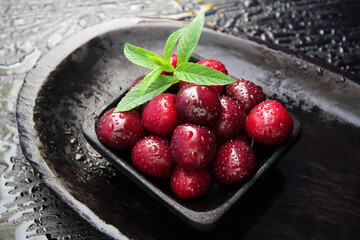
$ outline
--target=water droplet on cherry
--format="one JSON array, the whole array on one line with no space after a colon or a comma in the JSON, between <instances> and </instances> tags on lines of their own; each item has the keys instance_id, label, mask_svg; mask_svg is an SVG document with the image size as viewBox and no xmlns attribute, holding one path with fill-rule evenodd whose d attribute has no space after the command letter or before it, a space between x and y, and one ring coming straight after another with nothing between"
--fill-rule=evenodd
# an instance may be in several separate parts
<instances>
[{"instance_id":1,"label":"water droplet on cherry","mask_svg":"<svg viewBox=\"0 0 360 240\"><path fill-rule=\"evenodd\" d=\"M188 141L193 137L194 133L191 131L187 131L185 134L185 140Z\"/></svg>"},{"instance_id":2,"label":"water droplet on cherry","mask_svg":"<svg viewBox=\"0 0 360 240\"><path fill-rule=\"evenodd\" d=\"M171 107L171 103L167 101L164 103L164 107L166 108L170 108Z\"/></svg>"},{"instance_id":3,"label":"water droplet on cherry","mask_svg":"<svg viewBox=\"0 0 360 240\"><path fill-rule=\"evenodd\" d=\"M153 145L149 147L149 152L152 153L156 153L158 151L158 147L155 145Z\"/></svg>"},{"instance_id":4,"label":"water droplet on cherry","mask_svg":"<svg viewBox=\"0 0 360 240\"><path fill-rule=\"evenodd\" d=\"M106 129L109 131L112 131L114 127L113 123L110 123L108 124Z\"/></svg>"}]
</instances>

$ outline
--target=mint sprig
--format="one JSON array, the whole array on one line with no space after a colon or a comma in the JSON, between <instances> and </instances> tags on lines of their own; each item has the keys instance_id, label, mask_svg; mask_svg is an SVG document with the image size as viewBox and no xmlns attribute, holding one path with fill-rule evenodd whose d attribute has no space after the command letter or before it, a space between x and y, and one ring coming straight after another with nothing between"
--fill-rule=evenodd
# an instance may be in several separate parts
<instances>
[{"instance_id":1,"label":"mint sprig","mask_svg":"<svg viewBox=\"0 0 360 240\"><path fill-rule=\"evenodd\" d=\"M161 75L162 69L161 67L157 67L157 68L144 77L140 85L140 96L144 95L149 86L151 86L152 83L157 80L160 75Z\"/></svg>"},{"instance_id":2,"label":"mint sprig","mask_svg":"<svg viewBox=\"0 0 360 240\"><path fill-rule=\"evenodd\" d=\"M227 75L214 69L198 64L190 62L184 62L186 63L182 63L177 66L176 71L174 71L174 76L179 79L186 79L187 82L193 83L199 85L225 85L234 82L234 79Z\"/></svg>"},{"instance_id":3,"label":"mint sprig","mask_svg":"<svg viewBox=\"0 0 360 240\"><path fill-rule=\"evenodd\" d=\"M129 44L130 43L125 43L124 48L124 53L127 59L128 58L133 63L146 68L154 69L158 67L158 65L154 60L154 59L158 59L162 57L152 52L142 48Z\"/></svg>"},{"instance_id":4,"label":"mint sprig","mask_svg":"<svg viewBox=\"0 0 360 240\"><path fill-rule=\"evenodd\" d=\"M192 21L186 28L186 29L179 40L177 52L177 64L188 62L195 49L196 46L200 38L200 37L204 23L204 14L201 14Z\"/></svg>"},{"instance_id":5,"label":"mint sprig","mask_svg":"<svg viewBox=\"0 0 360 240\"><path fill-rule=\"evenodd\" d=\"M171 56L171 55L173 52L175 46L177 42L183 34L186 28L181 28L171 34L168 39L165 46L163 55L164 57L164 61L166 62L170 62Z\"/></svg>"},{"instance_id":6,"label":"mint sprig","mask_svg":"<svg viewBox=\"0 0 360 240\"><path fill-rule=\"evenodd\" d=\"M141 84L136 85L123 97L114 111L115 112L121 112L130 110L152 99L153 97L158 95L165 91L172 85L175 83L180 82L173 76L161 75L149 86L144 94L140 94L141 92Z\"/></svg>"},{"instance_id":7,"label":"mint sprig","mask_svg":"<svg viewBox=\"0 0 360 240\"><path fill-rule=\"evenodd\" d=\"M198 15L188 26L177 30L171 34L167 40L162 56L145 49L126 43L124 47L124 55L132 62L146 68L153 69L149 74L145 76L143 80L129 91L121 100L118 104L114 112L120 112L127 111L143 104L165 91L172 85L179 82L180 80L201 85L225 85L236 81L227 75L208 67L198 64L188 62L195 49L200 37L204 23L205 13ZM175 69L170 63L171 56L177 43L177 66ZM167 72L172 72L174 76L164 75L160 74L164 71Z\"/></svg>"}]
</instances>

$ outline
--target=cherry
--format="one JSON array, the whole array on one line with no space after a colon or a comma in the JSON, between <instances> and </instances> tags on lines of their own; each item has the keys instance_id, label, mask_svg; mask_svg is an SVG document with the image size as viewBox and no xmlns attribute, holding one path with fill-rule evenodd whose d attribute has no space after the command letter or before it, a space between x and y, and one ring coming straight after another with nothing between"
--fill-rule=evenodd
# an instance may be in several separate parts
<instances>
[{"instance_id":1,"label":"cherry","mask_svg":"<svg viewBox=\"0 0 360 240\"><path fill-rule=\"evenodd\" d=\"M176 105L180 120L184 122L192 123L211 127L215 125L221 113L221 105L218 94L213 88L206 86L193 85L188 87L180 89L177 95Z\"/></svg>"},{"instance_id":2,"label":"cherry","mask_svg":"<svg viewBox=\"0 0 360 240\"><path fill-rule=\"evenodd\" d=\"M217 60L208 58L207 59L203 59L197 62L199 64L212 68L225 74L228 74L228 72L224 64L221 62Z\"/></svg>"},{"instance_id":3,"label":"cherry","mask_svg":"<svg viewBox=\"0 0 360 240\"><path fill-rule=\"evenodd\" d=\"M184 199L189 199L199 197L206 193L210 187L212 182L212 178L211 171L207 168L202 169L198 170L188 169L177 166L174 171L171 177L171 188L174 194L178 197Z\"/></svg>"},{"instance_id":4,"label":"cherry","mask_svg":"<svg viewBox=\"0 0 360 240\"><path fill-rule=\"evenodd\" d=\"M257 85L250 81L243 79L238 79L237 81L231 84L226 87L226 95L232 98L238 102L245 110L246 114L247 113L257 104L265 100L266 100L266 98L261 87Z\"/></svg>"},{"instance_id":5,"label":"cherry","mask_svg":"<svg viewBox=\"0 0 360 240\"><path fill-rule=\"evenodd\" d=\"M278 101L274 100L267 100L255 106L249 113L246 120L245 126L245 130L249 137L253 139L260 144L268 146L272 146L280 144L287 140L291 136L294 126L293 121L289 113Z\"/></svg>"},{"instance_id":6,"label":"cherry","mask_svg":"<svg viewBox=\"0 0 360 240\"><path fill-rule=\"evenodd\" d=\"M235 101L226 96L221 96L220 100L222 108L222 112L218 121L214 128L215 133L219 140L224 140L229 139L239 134L243 129L245 124L246 116L245 110Z\"/></svg>"},{"instance_id":7,"label":"cherry","mask_svg":"<svg viewBox=\"0 0 360 240\"><path fill-rule=\"evenodd\" d=\"M187 124L182 124L175 128L171 140L171 145L170 147L172 156L175 162L179 165L186 168L193 168L197 169L206 167L210 164L215 156L216 152L217 142L215 134L212 130L206 127L185 123Z\"/></svg>"},{"instance_id":8,"label":"cherry","mask_svg":"<svg viewBox=\"0 0 360 240\"><path fill-rule=\"evenodd\" d=\"M124 112L116 113L112 113L116 108L112 108L102 115L97 125L97 135L102 142L111 147L117 150L124 150L131 149L135 144L138 141L146 135L146 131L141 122L141 118L138 112L134 109Z\"/></svg>"},{"instance_id":9,"label":"cherry","mask_svg":"<svg viewBox=\"0 0 360 240\"><path fill-rule=\"evenodd\" d=\"M166 178L170 177L173 168L175 163L171 156L170 149L170 144L168 140L158 136L151 135L142 139L135 144L132 151L132 161L135 167L147 175L156 178Z\"/></svg>"},{"instance_id":10,"label":"cherry","mask_svg":"<svg viewBox=\"0 0 360 240\"><path fill-rule=\"evenodd\" d=\"M220 182L226 185L230 185L237 184L251 175L255 169L256 165L255 155L252 149L249 144L243 141L239 140L229 140L222 145L218 150L216 158L213 163L213 172L216 179Z\"/></svg>"},{"instance_id":11,"label":"cherry","mask_svg":"<svg viewBox=\"0 0 360 240\"><path fill-rule=\"evenodd\" d=\"M179 123L179 119L175 104L176 96L172 94L168 93L163 93L153 98L148 104L147 104L142 113L142 120L144 127L150 131L150 132L164 136L170 135Z\"/></svg>"}]
</instances>

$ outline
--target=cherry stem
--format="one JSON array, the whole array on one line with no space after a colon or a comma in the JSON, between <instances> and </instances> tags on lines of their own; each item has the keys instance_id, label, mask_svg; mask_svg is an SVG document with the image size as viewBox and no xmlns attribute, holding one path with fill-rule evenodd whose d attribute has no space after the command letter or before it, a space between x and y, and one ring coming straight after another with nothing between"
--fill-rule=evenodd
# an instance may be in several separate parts
<instances>
[{"instance_id":1,"label":"cherry stem","mask_svg":"<svg viewBox=\"0 0 360 240\"><path fill-rule=\"evenodd\" d=\"M251 146L250 144L251 148L253 148L254 143L254 139L251 139Z\"/></svg>"}]
</instances>

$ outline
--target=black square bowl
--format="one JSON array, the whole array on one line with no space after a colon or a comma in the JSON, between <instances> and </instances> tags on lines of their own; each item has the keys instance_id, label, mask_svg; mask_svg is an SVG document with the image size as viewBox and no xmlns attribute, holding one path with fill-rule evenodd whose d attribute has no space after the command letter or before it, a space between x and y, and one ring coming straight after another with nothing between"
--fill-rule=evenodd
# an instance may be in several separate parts
<instances>
[{"instance_id":1,"label":"black square bowl","mask_svg":"<svg viewBox=\"0 0 360 240\"><path fill-rule=\"evenodd\" d=\"M294 123L294 129L290 138L282 144L274 147L266 147L258 144L254 144L254 150L257 162L257 167L253 174L246 180L234 186L225 186L219 183L214 179L213 183L209 191L201 197L196 199L184 200L178 198L172 193L169 179L159 180L146 176L139 171L132 165L130 152L121 152L115 151L101 143L98 138L96 132L96 127L100 117L108 110L116 106L124 94L116 97L106 104L98 109L84 121L82 128L84 136L92 147L141 188L173 213L198 230L206 231L210 230L220 223L241 201L279 161L290 149L300 136L301 130L301 125L298 119L292 115Z\"/></svg>"}]
</instances>

